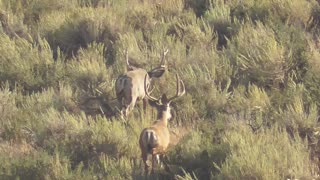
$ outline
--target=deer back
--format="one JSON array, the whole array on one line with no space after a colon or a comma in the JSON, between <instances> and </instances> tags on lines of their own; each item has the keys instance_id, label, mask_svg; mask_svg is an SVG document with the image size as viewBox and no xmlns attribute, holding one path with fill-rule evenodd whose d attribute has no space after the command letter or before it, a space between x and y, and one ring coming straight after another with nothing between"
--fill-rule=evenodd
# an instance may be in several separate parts
<instances>
[{"instance_id":1,"label":"deer back","mask_svg":"<svg viewBox=\"0 0 320 180\"><path fill-rule=\"evenodd\" d=\"M148 74L146 70L139 68L136 69L131 71L126 72L124 75L122 75L117 79L115 89L116 87L116 94L119 95L121 94L126 97L129 96L130 96L133 98L144 98L145 94L144 87L144 77L147 76L147 81L148 85L150 83L150 79Z\"/></svg>"},{"instance_id":2,"label":"deer back","mask_svg":"<svg viewBox=\"0 0 320 180\"><path fill-rule=\"evenodd\" d=\"M168 127L164 125L159 122L156 121L155 124L150 127L150 129L154 130L156 134L157 135L159 140L158 141L160 148L160 149L165 150L166 150L169 144L170 140L170 135Z\"/></svg>"},{"instance_id":3,"label":"deer back","mask_svg":"<svg viewBox=\"0 0 320 180\"><path fill-rule=\"evenodd\" d=\"M166 150L169 144L170 140L170 134L168 128L159 124L153 124L155 125L147 128L146 128L141 132L139 140L140 147L143 152L148 153L152 153L152 151L157 153L164 153Z\"/></svg>"}]
</instances>

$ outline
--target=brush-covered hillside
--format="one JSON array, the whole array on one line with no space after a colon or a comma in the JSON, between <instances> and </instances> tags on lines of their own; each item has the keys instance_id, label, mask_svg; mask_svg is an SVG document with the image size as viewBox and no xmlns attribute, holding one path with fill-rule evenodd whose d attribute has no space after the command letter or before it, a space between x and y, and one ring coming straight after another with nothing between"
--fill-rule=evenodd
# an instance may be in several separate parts
<instances>
[{"instance_id":1,"label":"brush-covered hillside","mask_svg":"<svg viewBox=\"0 0 320 180\"><path fill-rule=\"evenodd\" d=\"M320 4L315 0L0 0L0 179L11 180L22 179L44 180L103 179L175 179L179 180L236 179L282 180L287 179L319 179L320 137ZM149 70L159 65L163 49L169 49L165 59L166 71L163 76L153 81L153 95L157 97L164 93L173 96L176 91L176 73L183 80L186 91L185 95L171 103L173 119L169 123L171 142L165 157L169 170L158 166L153 174L145 176L138 140L140 132L156 119L156 109L148 105L145 114L140 101L125 120L119 116L119 104L116 99L115 84L117 77L126 72L126 49L130 64Z\"/></svg>"}]
</instances>

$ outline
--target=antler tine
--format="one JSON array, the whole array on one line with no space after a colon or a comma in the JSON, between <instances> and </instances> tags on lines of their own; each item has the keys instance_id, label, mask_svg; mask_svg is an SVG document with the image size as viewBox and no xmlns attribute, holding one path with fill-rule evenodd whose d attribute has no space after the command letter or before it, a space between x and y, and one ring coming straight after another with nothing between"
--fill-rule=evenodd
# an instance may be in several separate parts
<instances>
[{"instance_id":1,"label":"antler tine","mask_svg":"<svg viewBox=\"0 0 320 180\"><path fill-rule=\"evenodd\" d=\"M165 66L165 57L166 55L169 51L169 49L163 49L163 51L161 61L160 66Z\"/></svg>"},{"instance_id":2,"label":"antler tine","mask_svg":"<svg viewBox=\"0 0 320 180\"><path fill-rule=\"evenodd\" d=\"M128 49L125 50L126 57L127 71L135 70L136 68L136 67L130 64L129 61L128 53Z\"/></svg>"},{"instance_id":3,"label":"antler tine","mask_svg":"<svg viewBox=\"0 0 320 180\"><path fill-rule=\"evenodd\" d=\"M130 67L128 55L128 49L125 50L126 56L126 63L128 67Z\"/></svg>"},{"instance_id":4,"label":"antler tine","mask_svg":"<svg viewBox=\"0 0 320 180\"><path fill-rule=\"evenodd\" d=\"M182 91L180 91L179 96L179 97L185 94L185 87L184 83L180 78L180 82L182 86Z\"/></svg>"},{"instance_id":5,"label":"antler tine","mask_svg":"<svg viewBox=\"0 0 320 180\"><path fill-rule=\"evenodd\" d=\"M176 85L177 83L176 95L170 98L169 98L168 102L171 102L172 100L181 96L185 93L185 87L183 82L180 78L178 74L176 74ZM182 90L179 88L181 88L180 85L182 85Z\"/></svg>"},{"instance_id":6,"label":"antler tine","mask_svg":"<svg viewBox=\"0 0 320 180\"><path fill-rule=\"evenodd\" d=\"M154 97L153 98L150 94L150 92L148 92L147 82L147 78L148 74L145 75L144 83L144 87L145 93L148 98L149 99L153 101L158 101L158 99ZM152 92L154 88L150 91Z\"/></svg>"},{"instance_id":7,"label":"antler tine","mask_svg":"<svg viewBox=\"0 0 320 180\"><path fill-rule=\"evenodd\" d=\"M164 47L163 52L163 56L165 56L169 51L169 49L165 49Z\"/></svg>"}]
</instances>

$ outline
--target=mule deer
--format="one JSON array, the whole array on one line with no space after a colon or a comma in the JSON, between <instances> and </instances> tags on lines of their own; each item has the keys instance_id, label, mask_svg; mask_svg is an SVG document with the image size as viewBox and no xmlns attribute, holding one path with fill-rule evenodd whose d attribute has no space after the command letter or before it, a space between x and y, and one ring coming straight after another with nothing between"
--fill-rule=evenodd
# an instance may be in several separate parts
<instances>
[{"instance_id":1,"label":"mule deer","mask_svg":"<svg viewBox=\"0 0 320 180\"><path fill-rule=\"evenodd\" d=\"M127 117L128 113L133 109L135 105L137 100L143 100L143 108L145 112L147 101L145 97L144 85L144 81L146 81L147 90L149 86L152 78L159 78L164 74L165 70L165 56L168 52L168 50L164 50L162 54L160 65L152 70L148 71L144 69L135 67L130 64L128 58L128 51L126 51L126 56L127 72L117 78L115 85L115 89L118 102L121 106L121 116Z\"/></svg>"},{"instance_id":2,"label":"mule deer","mask_svg":"<svg viewBox=\"0 0 320 180\"><path fill-rule=\"evenodd\" d=\"M151 154L152 156L152 173L154 170L154 162L157 157L158 162L163 158L170 141L170 136L169 131L167 126L168 124L168 120L172 117L170 109L170 103L175 99L182 96L185 92L185 87L183 81L179 77L177 73L176 78L177 82L176 93L174 97L168 98L166 94L164 94L158 99L154 98L149 94L148 89L147 78L145 78L144 88L146 95L151 102L150 104L155 107L156 107L158 115L157 114L157 119L153 124L153 125L149 127L142 130L139 141L141 152L142 157L145 167L145 173L148 173L148 169L149 167L147 163L148 155Z\"/></svg>"}]
</instances>

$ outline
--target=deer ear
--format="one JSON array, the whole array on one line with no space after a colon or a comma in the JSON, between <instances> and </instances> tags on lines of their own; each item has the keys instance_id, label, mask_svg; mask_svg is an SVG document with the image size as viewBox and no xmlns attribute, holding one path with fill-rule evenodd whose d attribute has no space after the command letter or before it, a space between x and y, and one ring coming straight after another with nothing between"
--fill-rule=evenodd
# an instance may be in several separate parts
<instances>
[{"instance_id":1,"label":"deer ear","mask_svg":"<svg viewBox=\"0 0 320 180\"><path fill-rule=\"evenodd\" d=\"M148 99L148 102L150 106L154 107L158 107L160 105L159 102L160 101L156 101Z\"/></svg>"},{"instance_id":2,"label":"deer ear","mask_svg":"<svg viewBox=\"0 0 320 180\"><path fill-rule=\"evenodd\" d=\"M165 67L161 66L163 67L159 67L155 68L148 72L148 74L150 78L158 78L162 76L163 75L165 71Z\"/></svg>"}]
</instances>

